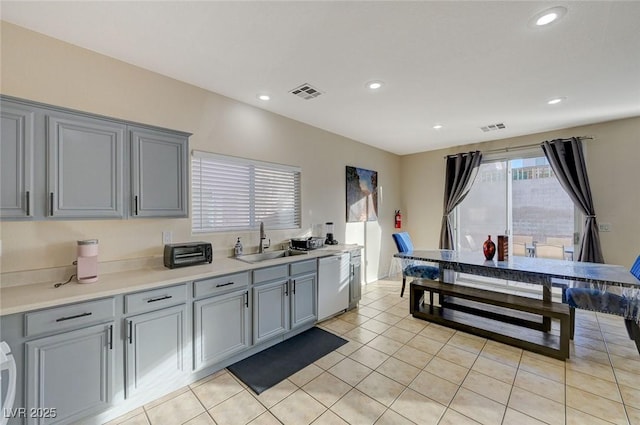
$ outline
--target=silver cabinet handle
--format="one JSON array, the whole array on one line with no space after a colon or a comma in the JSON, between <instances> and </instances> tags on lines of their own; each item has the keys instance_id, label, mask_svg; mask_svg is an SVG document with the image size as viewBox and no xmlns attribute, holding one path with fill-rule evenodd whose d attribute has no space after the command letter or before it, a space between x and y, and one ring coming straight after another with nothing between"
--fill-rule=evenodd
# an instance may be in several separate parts
<instances>
[{"instance_id":1,"label":"silver cabinet handle","mask_svg":"<svg viewBox=\"0 0 640 425\"><path fill-rule=\"evenodd\" d=\"M128 336L129 344L132 344L133 336L133 334L132 321L128 321Z\"/></svg>"},{"instance_id":2,"label":"silver cabinet handle","mask_svg":"<svg viewBox=\"0 0 640 425\"><path fill-rule=\"evenodd\" d=\"M64 317L57 319L56 318L56 322L61 322L74 319L88 316L92 315L92 312L86 312L84 313L72 316Z\"/></svg>"},{"instance_id":3,"label":"silver cabinet handle","mask_svg":"<svg viewBox=\"0 0 640 425\"><path fill-rule=\"evenodd\" d=\"M26 215L29 216L31 215L30 200L30 191L26 191Z\"/></svg>"},{"instance_id":4,"label":"silver cabinet handle","mask_svg":"<svg viewBox=\"0 0 640 425\"><path fill-rule=\"evenodd\" d=\"M170 299L173 297L170 295L166 295L161 297L155 298L154 298L147 300L147 303L150 303L164 300L169 299Z\"/></svg>"},{"instance_id":5,"label":"silver cabinet handle","mask_svg":"<svg viewBox=\"0 0 640 425\"><path fill-rule=\"evenodd\" d=\"M50 194L50 216L53 216L54 214L54 194L52 191Z\"/></svg>"},{"instance_id":6,"label":"silver cabinet handle","mask_svg":"<svg viewBox=\"0 0 640 425\"><path fill-rule=\"evenodd\" d=\"M249 308L249 294L247 290L244 295L245 295L246 299L245 297L245 307Z\"/></svg>"},{"instance_id":7,"label":"silver cabinet handle","mask_svg":"<svg viewBox=\"0 0 640 425\"><path fill-rule=\"evenodd\" d=\"M232 285L235 283L233 282L226 282L228 283L218 284L217 283L216 288Z\"/></svg>"},{"instance_id":8,"label":"silver cabinet handle","mask_svg":"<svg viewBox=\"0 0 640 425\"><path fill-rule=\"evenodd\" d=\"M109 328L109 349L112 350L113 350L113 325L110 325Z\"/></svg>"},{"instance_id":9,"label":"silver cabinet handle","mask_svg":"<svg viewBox=\"0 0 640 425\"><path fill-rule=\"evenodd\" d=\"M136 194L134 197L134 215L138 216L138 197Z\"/></svg>"}]
</instances>

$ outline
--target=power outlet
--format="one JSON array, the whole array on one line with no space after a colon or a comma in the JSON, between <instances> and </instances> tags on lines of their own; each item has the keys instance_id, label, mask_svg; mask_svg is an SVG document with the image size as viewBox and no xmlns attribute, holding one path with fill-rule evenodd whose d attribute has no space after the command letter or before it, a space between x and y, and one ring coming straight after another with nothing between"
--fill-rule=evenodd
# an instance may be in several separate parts
<instances>
[{"instance_id":1,"label":"power outlet","mask_svg":"<svg viewBox=\"0 0 640 425\"><path fill-rule=\"evenodd\" d=\"M162 238L163 244L171 244L172 242L172 232L170 231L163 231L162 234Z\"/></svg>"},{"instance_id":2,"label":"power outlet","mask_svg":"<svg viewBox=\"0 0 640 425\"><path fill-rule=\"evenodd\" d=\"M610 223L599 223L599 231L602 232L611 232L612 230L612 224Z\"/></svg>"}]
</instances>

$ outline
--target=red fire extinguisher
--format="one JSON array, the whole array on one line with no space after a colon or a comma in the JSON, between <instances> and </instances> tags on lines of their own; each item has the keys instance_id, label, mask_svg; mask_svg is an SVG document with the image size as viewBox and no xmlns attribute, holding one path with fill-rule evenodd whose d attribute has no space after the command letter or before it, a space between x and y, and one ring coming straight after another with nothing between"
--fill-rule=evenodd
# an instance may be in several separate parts
<instances>
[{"instance_id":1,"label":"red fire extinguisher","mask_svg":"<svg viewBox=\"0 0 640 425\"><path fill-rule=\"evenodd\" d=\"M395 228L400 229L402 225L402 216L400 212L400 210L396 210L395 213Z\"/></svg>"}]
</instances>

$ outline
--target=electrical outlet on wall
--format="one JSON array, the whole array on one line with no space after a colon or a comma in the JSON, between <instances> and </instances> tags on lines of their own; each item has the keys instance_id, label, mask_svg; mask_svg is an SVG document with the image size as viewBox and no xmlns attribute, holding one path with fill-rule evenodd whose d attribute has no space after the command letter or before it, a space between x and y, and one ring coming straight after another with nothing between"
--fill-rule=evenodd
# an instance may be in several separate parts
<instances>
[{"instance_id":1,"label":"electrical outlet on wall","mask_svg":"<svg viewBox=\"0 0 640 425\"><path fill-rule=\"evenodd\" d=\"M163 231L162 234L162 238L163 244L168 244L172 243L172 232L170 231Z\"/></svg>"},{"instance_id":2,"label":"electrical outlet on wall","mask_svg":"<svg viewBox=\"0 0 640 425\"><path fill-rule=\"evenodd\" d=\"M599 231L602 232L610 232L612 231L612 227L611 223L599 223Z\"/></svg>"}]
</instances>

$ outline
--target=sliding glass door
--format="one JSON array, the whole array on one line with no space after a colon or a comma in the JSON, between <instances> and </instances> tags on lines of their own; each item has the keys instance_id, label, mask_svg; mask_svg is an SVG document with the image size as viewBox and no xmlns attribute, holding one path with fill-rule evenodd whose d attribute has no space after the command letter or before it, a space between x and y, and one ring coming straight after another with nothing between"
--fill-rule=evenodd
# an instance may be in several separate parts
<instances>
[{"instance_id":1,"label":"sliding glass door","mask_svg":"<svg viewBox=\"0 0 640 425\"><path fill-rule=\"evenodd\" d=\"M572 259L574 244L576 237L576 212L572 201L562 188L541 151L537 149L530 152L521 152L517 155L488 156L484 158L475 182L469 194L456 210L456 236L457 248L461 250L481 252L483 243L489 234L497 245L497 235L509 235L510 255L564 259Z\"/></svg>"}]
</instances>

